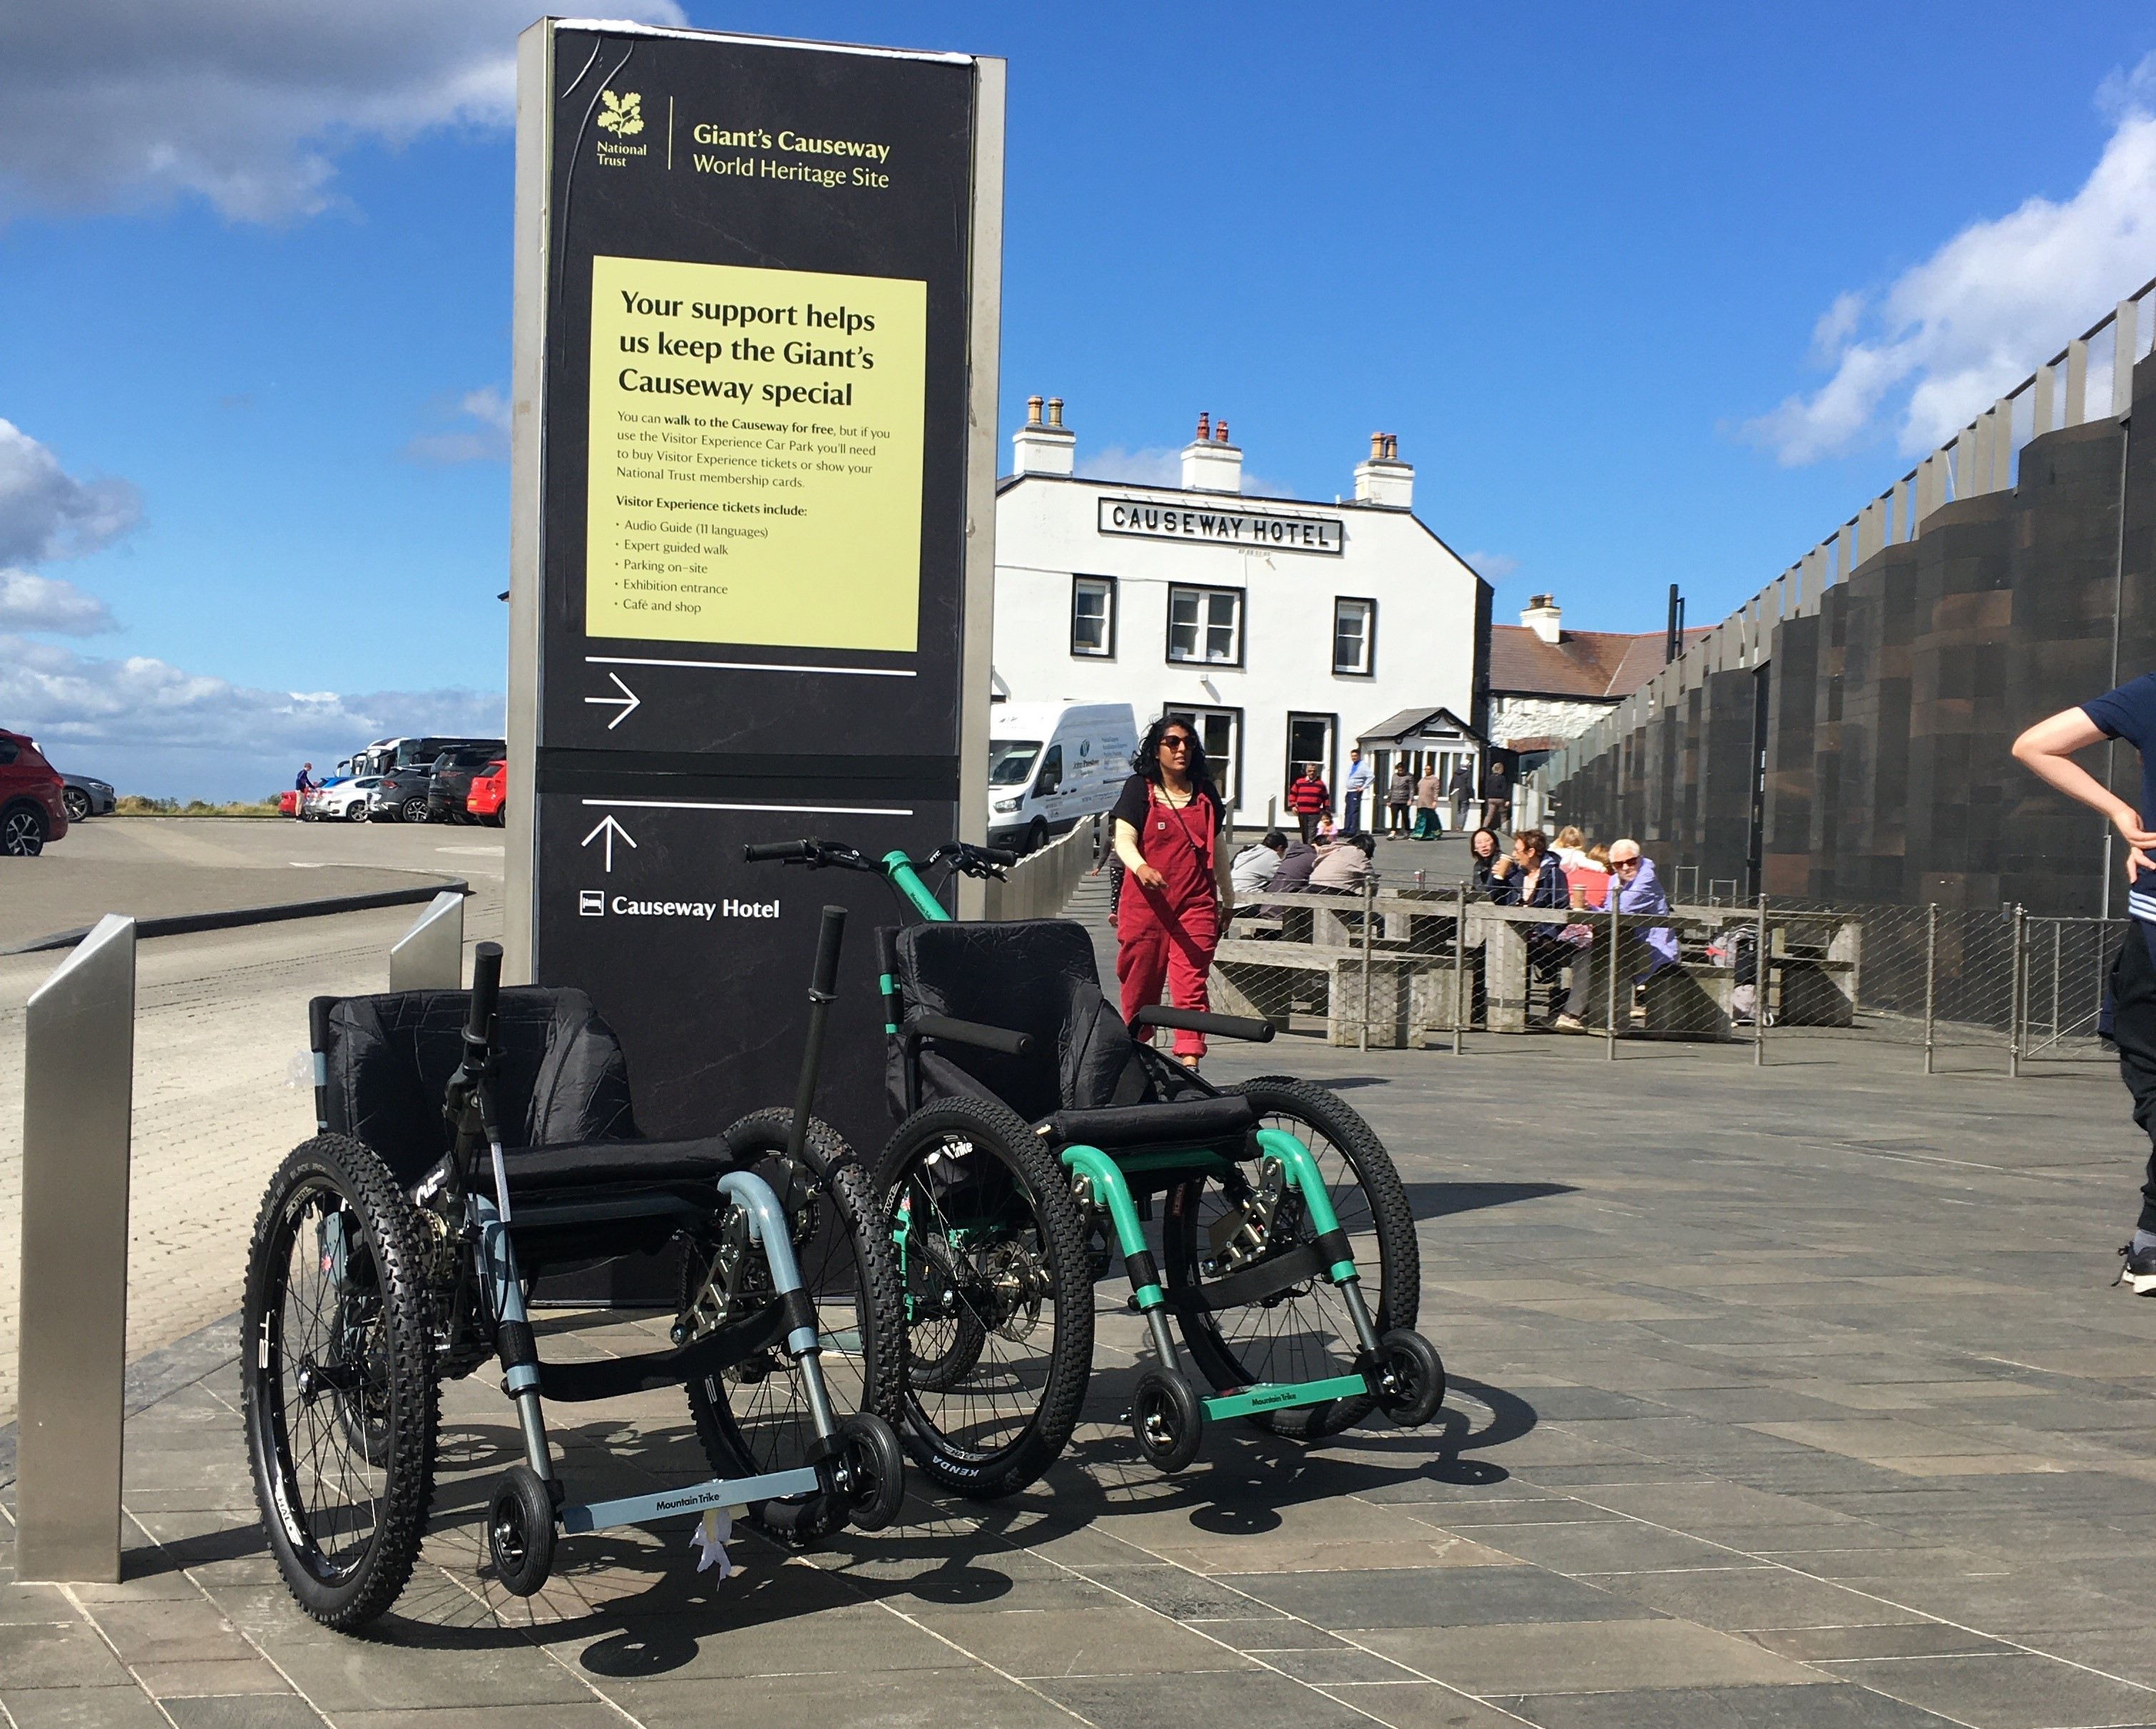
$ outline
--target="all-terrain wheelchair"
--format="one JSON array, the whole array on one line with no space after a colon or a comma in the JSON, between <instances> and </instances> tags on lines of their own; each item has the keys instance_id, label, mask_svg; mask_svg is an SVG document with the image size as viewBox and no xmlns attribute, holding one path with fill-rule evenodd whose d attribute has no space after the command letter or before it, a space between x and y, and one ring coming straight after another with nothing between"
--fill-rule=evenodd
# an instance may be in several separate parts
<instances>
[{"instance_id":1,"label":"all-terrain wheelchair","mask_svg":"<svg viewBox=\"0 0 2156 1729\"><path fill-rule=\"evenodd\" d=\"M891 1110L901 1121L877 1167L876 1190L890 1210L910 1336L900 1432L914 1461L942 1485L980 1498L1007 1494L1033 1482L1065 1447L1075 1425L1094 1355L1092 1283L1121 1260L1155 1357L1137 1376L1129 1418L1142 1456L1166 1472L1192 1462L1208 1421L1238 1416L1306 1439L1337 1433L1377 1409L1404 1427L1428 1422L1445 1393L1440 1354L1414 1328L1420 1277L1412 1214L1388 1152L1359 1115L1327 1088L1282 1076L1219 1089L1137 1039L1102 995L1091 934L1071 921L955 923L918 873L932 863L975 875L997 875L1012 855L955 844L921 862L809 841L751 848L749 856L882 872L921 922L879 931ZM1152 1007L1137 1022L1262 1042L1274 1030L1265 1021ZM1201 1398L1183 1373L1170 1317L1212 1393ZM1147 1237L1158 1202L1158 1254Z\"/></svg>"},{"instance_id":2,"label":"all-terrain wheelchair","mask_svg":"<svg viewBox=\"0 0 2156 1729\"><path fill-rule=\"evenodd\" d=\"M244 1309L243 1398L254 1484L271 1548L295 1598L326 1625L351 1629L387 1611L412 1573L432 1498L440 1383L497 1358L521 1427L524 1455L493 1491L485 1530L501 1585L529 1596L549 1577L557 1531L576 1533L739 1506L778 1533L806 1540L849 1522L874 1529L895 1518L903 1494L903 1455L891 1426L905 1349L895 1271L864 1172L838 1137L809 1115L844 914L825 909L800 1087L793 1111L764 1111L710 1138L654 1142L637 1136L621 1046L581 991L500 988L500 947L478 945L473 989L316 1000L310 1005L319 1133L288 1157L269 1187L250 1247ZM712 1479L593 1504L568 1504L551 1453L542 1402L608 1398L683 1384ZM682 1297L670 1350L588 1362L542 1362L526 1302L540 1273L662 1248L685 1240Z\"/></svg>"}]
</instances>

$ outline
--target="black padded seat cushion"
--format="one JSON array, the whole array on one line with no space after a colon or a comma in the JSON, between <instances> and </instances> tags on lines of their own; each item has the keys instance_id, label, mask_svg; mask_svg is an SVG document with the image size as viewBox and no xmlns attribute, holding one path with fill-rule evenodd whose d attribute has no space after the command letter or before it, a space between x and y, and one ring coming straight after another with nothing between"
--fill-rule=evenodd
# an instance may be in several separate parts
<instances>
[{"instance_id":1,"label":"black padded seat cushion","mask_svg":"<svg viewBox=\"0 0 2156 1729\"><path fill-rule=\"evenodd\" d=\"M1258 1112L1250 1101L1237 1094L1179 1101L1082 1110L1059 1110L1045 1119L1052 1137L1058 1146L1084 1144L1106 1150L1214 1144L1243 1138L1258 1123Z\"/></svg>"},{"instance_id":2,"label":"black padded seat cushion","mask_svg":"<svg viewBox=\"0 0 2156 1729\"><path fill-rule=\"evenodd\" d=\"M444 1107L446 1085L459 1063L469 995L462 991L424 991L316 1001L311 1018L326 1065L325 1115L329 1130L360 1138L381 1156L398 1181L408 1188L419 1182L451 1146ZM567 988L504 988L497 1018L495 1102L514 1195L525 1188L516 1174L530 1148L591 1151L595 1144L636 1142L626 1063L618 1039L583 992ZM723 1142L693 1142L665 1145L723 1147Z\"/></svg>"},{"instance_id":3,"label":"black padded seat cushion","mask_svg":"<svg viewBox=\"0 0 2156 1729\"><path fill-rule=\"evenodd\" d=\"M511 1189L511 1203L598 1188L646 1189L685 1183L712 1184L738 1163L723 1136L693 1140L642 1142L605 1142L524 1149L504 1156ZM491 1194L494 1188L490 1162L482 1162L475 1175L477 1186Z\"/></svg>"}]
</instances>

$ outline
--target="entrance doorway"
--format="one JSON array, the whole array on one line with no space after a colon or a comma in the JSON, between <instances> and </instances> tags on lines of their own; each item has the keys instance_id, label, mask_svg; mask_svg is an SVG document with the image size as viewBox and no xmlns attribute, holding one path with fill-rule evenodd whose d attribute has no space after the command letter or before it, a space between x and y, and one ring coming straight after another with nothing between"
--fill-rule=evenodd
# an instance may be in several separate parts
<instances>
[{"instance_id":1,"label":"entrance doorway","mask_svg":"<svg viewBox=\"0 0 2156 1729\"><path fill-rule=\"evenodd\" d=\"M1181 719L1194 731L1204 751L1214 782L1230 821L1240 803L1240 734L1242 716L1240 710L1200 708L1170 703L1163 711L1169 717Z\"/></svg>"},{"instance_id":2,"label":"entrance doorway","mask_svg":"<svg viewBox=\"0 0 2156 1729\"><path fill-rule=\"evenodd\" d=\"M1337 809L1339 794L1334 758L1337 716L1290 713L1286 718L1286 754L1282 782L1283 804L1286 787L1296 779L1303 764L1314 764L1334 797Z\"/></svg>"}]
</instances>

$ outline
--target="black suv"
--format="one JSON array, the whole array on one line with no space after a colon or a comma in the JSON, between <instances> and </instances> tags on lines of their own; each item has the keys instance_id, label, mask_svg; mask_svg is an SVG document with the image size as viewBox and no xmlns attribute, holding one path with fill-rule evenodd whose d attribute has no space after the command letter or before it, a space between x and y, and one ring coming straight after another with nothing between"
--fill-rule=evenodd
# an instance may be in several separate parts
<instances>
[{"instance_id":1,"label":"black suv","mask_svg":"<svg viewBox=\"0 0 2156 1729\"><path fill-rule=\"evenodd\" d=\"M503 741L485 741L456 746L443 752L433 762L426 818L429 822L460 823L472 820L466 813L466 799L473 777L485 772L490 763L504 760L506 746Z\"/></svg>"}]
</instances>

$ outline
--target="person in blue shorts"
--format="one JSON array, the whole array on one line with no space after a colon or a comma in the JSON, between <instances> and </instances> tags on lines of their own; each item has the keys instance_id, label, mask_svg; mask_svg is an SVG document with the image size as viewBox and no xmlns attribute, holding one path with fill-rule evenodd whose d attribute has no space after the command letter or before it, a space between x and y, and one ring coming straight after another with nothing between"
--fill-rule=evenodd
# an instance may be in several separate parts
<instances>
[{"instance_id":1,"label":"person in blue shorts","mask_svg":"<svg viewBox=\"0 0 2156 1729\"><path fill-rule=\"evenodd\" d=\"M2109 976L2105 1030L2119 1056L2122 1077L2133 1098L2134 1121L2153 1142L2138 1224L2131 1241L2118 1251L2123 1262L2118 1279L2139 1295L2156 1295L2156 831L2148 825L2156 809L2156 672L2028 727L2015 741L2012 755L2046 783L2101 813L2116 828L2125 844L2129 929ZM2119 797L2073 759L2077 753L2106 739L2122 739L2133 745L2142 757L2142 788L2138 809Z\"/></svg>"}]
</instances>

